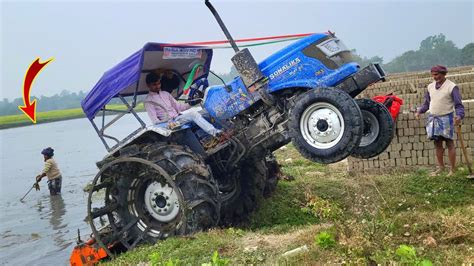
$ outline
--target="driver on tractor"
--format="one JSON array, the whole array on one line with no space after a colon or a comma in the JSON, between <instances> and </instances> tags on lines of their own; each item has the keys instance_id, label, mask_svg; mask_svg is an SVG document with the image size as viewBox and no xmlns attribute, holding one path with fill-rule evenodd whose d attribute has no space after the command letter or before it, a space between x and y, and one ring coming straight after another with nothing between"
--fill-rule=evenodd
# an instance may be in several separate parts
<instances>
[{"instance_id":1,"label":"driver on tractor","mask_svg":"<svg viewBox=\"0 0 474 266\"><path fill-rule=\"evenodd\" d=\"M202 112L191 108L190 104L180 103L168 92L161 90L161 81L160 76L152 72L146 76L146 82L149 92L144 101L145 108L153 124L156 124L164 122L168 122L168 126L171 130L189 122L193 122L206 132L206 133L215 137L219 137L223 131L216 128L205 119L204 120ZM184 113L181 113L186 110L188 110Z\"/></svg>"}]
</instances>

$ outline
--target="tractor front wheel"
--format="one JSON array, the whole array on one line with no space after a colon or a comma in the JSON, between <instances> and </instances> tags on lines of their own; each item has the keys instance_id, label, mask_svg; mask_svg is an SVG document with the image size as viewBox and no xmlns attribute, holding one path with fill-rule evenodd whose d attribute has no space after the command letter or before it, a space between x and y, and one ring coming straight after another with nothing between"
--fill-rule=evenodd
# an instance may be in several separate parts
<instances>
[{"instance_id":1,"label":"tractor front wheel","mask_svg":"<svg viewBox=\"0 0 474 266\"><path fill-rule=\"evenodd\" d=\"M364 129L360 144L351 154L353 157L365 159L377 156L385 150L389 145L394 135L394 122L390 113L384 105L370 99L357 99L356 101L362 112L364 124Z\"/></svg>"},{"instance_id":2,"label":"tractor front wheel","mask_svg":"<svg viewBox=\"0 0 474 266\"><path fill-rule=\"evenodd\" d=\"M362 116L360 109L352 97L343 91L331 88L316 88L301 95L296 99L296 103L291 111L289 123L290 135L293 143L299 152L306 158L319 163L327 164L336 162L342 160L351 154L353 150L358 146L361 139L363 127Z\"/></svg>"}]
</instances>

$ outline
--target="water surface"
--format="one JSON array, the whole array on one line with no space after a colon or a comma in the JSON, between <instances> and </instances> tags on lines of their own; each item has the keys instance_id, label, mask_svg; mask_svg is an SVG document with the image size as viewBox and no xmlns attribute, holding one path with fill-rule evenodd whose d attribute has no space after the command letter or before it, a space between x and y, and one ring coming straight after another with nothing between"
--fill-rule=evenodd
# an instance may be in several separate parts
<instances>
[{"instance_id":1,"label":"water surface","mask_svg":"<svg viewBox=\"0 0 474 266\"><path fill-rule=\"evenodd\" d=\"M11 265L68 265L71 252L76 243L78 228L84 239L90 232L90 226L85 223L87 194L82 191L86 184L91 181L98 171L94 162L101 160L107 153L105 148L87 118L40 124L24 127L0 130L0 169L0 264ZM62 192L60 196L50 196L47 187L47 178L42 178L40 191L31 191L23 202L18 201L29 189L44 166L43 157L39 152L48 145L55 149L55 157L63 177ZM131 132L137 128L136 124L129 124L121 127L122 132Z\"/></svg>"}]
</instances>

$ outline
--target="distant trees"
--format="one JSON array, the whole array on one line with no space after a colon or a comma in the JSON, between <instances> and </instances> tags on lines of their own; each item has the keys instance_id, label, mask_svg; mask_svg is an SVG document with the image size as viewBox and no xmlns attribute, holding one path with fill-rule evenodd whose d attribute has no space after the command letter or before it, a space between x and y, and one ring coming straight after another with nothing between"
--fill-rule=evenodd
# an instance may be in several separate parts
<instances>
[{"instance_id":1,"label":"distant trees","mask_svg":"<svg viewBox=\"0 0 474 266\"><path fill-rule=\"evenodd\" d=\"M379 56L374 56L370 58L364 57L366 56L362 57L361 55L357 54L357 52L355 49L351 50L353 59L353 60L358 63L362 68L370 64L371 63L377 63L382 64L383 62L383 58Z\"/></svg>"},{"instance_id":2,"label":"distant trees","mask_svg":"<svg viewBox=\"0 0 474 266\"><path fill-rule=\"evenodd\" d=\"M464 65L474 64L474 44L472 43L467 44L463 49L458 49L452 41L446 39L446 37L442 34L430 36L421 41L419 49L415 51L411 50L404 53L402 55L395 58L390 62L384 65L384 69L388 72L398 72L417 71L429 69L432 65L440 64L452 67Z\"/></svg>"},{"instance_id":3,"label":"distant trees","mask_svg":"<svg viewBox=\"0 0 474 266\"><path fill-rule=\"evenodd\" d=\"M15 99L11 102L7 101L9 100L5 98L0 103L0 115L8 115L17 114L21 113L21 112L18 107L19 105L23 105L23 101L22 98L19 98Z\"/></svg>"},{"instance_id":4,"label":"distant trees","mask_svg":"<svg viewBox=\"0 0 474 266\"><path fill-rule=\"evenodd\" d=\"M62 90L61 93L50 96L31 97L31 102L33 99L37 99L37 111L41 112L42 111L59 110L64 109L79 108L81 100L85 97L86 93L81 91L79 93ZM5 115L22 114L18 107L20 105L24 104L22 98L17 98L10 102L5 97L0 103L0 115Z\"/></svg>"},{"instance_id":5,"label":"distant trees","mask_svg":"<svg viewBox=\"0 0 474 266\"><path fill-rule=\"evenodd\" d=\"M474 43L468 43L461 51L461 64L464 65L474 65Z\"/></svg>"}]
</instances>

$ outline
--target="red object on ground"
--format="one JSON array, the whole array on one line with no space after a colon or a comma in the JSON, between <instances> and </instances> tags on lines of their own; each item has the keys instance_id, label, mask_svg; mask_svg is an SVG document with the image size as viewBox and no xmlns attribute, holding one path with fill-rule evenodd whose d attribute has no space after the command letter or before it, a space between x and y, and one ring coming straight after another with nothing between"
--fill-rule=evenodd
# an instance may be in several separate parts
<instances>
[{"instance_id":1,"label":"red object on ground","mask_svg":"<svg viewBox=\"0 0 474 266\"><path fill-rule=\"evenodd\" d=\"M108 257L106 251L97 244L93 238L86 242L86 243L82 242L75 247L71 255L70 260L70 266L96 265L101 260Z\"/></svg>"},{"instance_id":2,"label":"red object on ground","mask_svg":"<svg viewBox=\"0 0 474 266\"><path fill-rule=\"evenodd\" d=\"M382 96L376 96L372 98L373 100L381 103L385 105L391 114L392 117L394 121L395 121L400 111L401 105L403 105L403 100L400 98L394 95L390 94Z\"/></svg>"}]
</instances>

